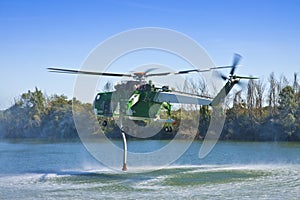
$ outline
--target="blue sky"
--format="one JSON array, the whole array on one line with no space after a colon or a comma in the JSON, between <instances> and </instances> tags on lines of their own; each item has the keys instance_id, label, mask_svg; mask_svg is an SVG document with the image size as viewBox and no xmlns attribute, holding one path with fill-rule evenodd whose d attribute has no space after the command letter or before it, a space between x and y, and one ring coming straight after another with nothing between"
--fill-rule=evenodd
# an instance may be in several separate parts
<instances>
[{"instance_id":1,"label":"blue sky","mask_svg":"<svg viewBox=\"0 0 300 200\"><path fill-rule=\"evenodd\" d=\"M75 1L67 0L0 0L0 59L1 75L0 98L0 109L5 109L13 103L13 99L21 94L37 87L50 95L56 93L72 97L75 76L51 74L45 68L53 66L69 68L78 68L91 51L101 42L111 36L123 31L135 28L148 27L159 27L172 29L184 33L198 42L208 53L217 65L226 65L231 63L233 53L237 52L243 55L242 66L238 69L240 74L252 74L266 80L271 72L275 72L276 77L282 74L291 79L294 72L300 72L300 62L299 58L300 48L300 3L296 0L279 1L263 0L226 0L222 1L210 0L192 0L182 1L166 0L162 1L122 0Z\"/></svg>"}]
</instances>

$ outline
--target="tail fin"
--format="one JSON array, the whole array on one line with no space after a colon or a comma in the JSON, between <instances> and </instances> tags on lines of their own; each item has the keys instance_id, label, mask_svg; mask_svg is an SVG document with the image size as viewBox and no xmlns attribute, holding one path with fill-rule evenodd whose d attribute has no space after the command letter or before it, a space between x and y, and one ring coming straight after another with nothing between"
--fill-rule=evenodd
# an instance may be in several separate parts
<instances>
[{"instance_id":1,"label":"tail fin","mask_svg":"<svg viewBox=\"0 0 300 200\"><path fill-rule=\"evenodd\" d=\"M217 95L212 101L210 104L210 106L216 106L223 102L224 102L225 98L231 90L235 84L236 84L240 81L234 80L228 80L224 87L223 87Z\"/></svg>"}]
</instances>

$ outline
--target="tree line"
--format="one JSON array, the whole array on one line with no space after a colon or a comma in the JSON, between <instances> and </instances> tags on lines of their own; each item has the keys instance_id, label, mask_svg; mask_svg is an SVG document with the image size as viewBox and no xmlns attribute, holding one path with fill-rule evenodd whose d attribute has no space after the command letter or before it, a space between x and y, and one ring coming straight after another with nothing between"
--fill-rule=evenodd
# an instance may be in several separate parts
<instances>
[{"instance_id":1,"label":"tree line","mask_svg":"<svg viewBox=\"0 0 300 200\"><path fill-rule=\"evenodd\" d=\"M268 82L249 80L245 94L243 95L241 91L235 92L233 95L233 106L227 109L227 116L224 128L221 137L225 139L259 141L300 141L300 95L298 79L298 74L294 73L293 81L290 83L286 77L282 76L277 80L273 72L271 73L267 81Z\"/></svg>"},{"instance_id":2,"label":"tree line","mask_svg":"<svg viewBox=\"0 0 300 200\"><path fill-rule=\"evenodd\" d=\"M70 100L64 95L56 95L48 96L43 94L41 90L35 87L35 90L24 93L16 99L13 105L9 108L3 111L0 118L0 138L34 138L57 139L69 139L78 138L78 137L72 115L72 100ZM73 101L73 105L76 107L86 107L90 105L80 103L80 102Z\"/></svg>"},{"instance_id":3,"label":"tree line","mask_svg":"<svg viewBox=\"0 0 300 200\"><path fill-rule=\"evenodd\" d=\"M281 76L278 80L272 72L267 81L255 80L250 80L243 91L231 92L226 109L226 119L220 139L225 140L260 141L300 141L300 93L297 73L294 74L294 78L291 84L286 77ZM85 116L92 117L94 116L92 105L88 103L83 103L75 99L69 100L66 96L57 94L48 96L36 87L35 90L24 93L15 99L14 104L9 108L0 112L0 138L34 138L57 139L79 139L74 122L72 112L72 106L79 114L82 110ZM187 130L192 127L197 129L196 139L204 139L211 119L211 110L206 106L199 106L192 111L184 106L179 109L172 112L173 118L179 121L177 125L174 125L173 134L165 133L163 129L150 139L169 139L173 138L175 134L181 134L183 138L190 138L189 132L181 133L178 132L178 125L182 119ZM109 125L104 132L96 129L91 133L93 136L103 134L113 138L120 138L118 126L113 121L109 121ZM202 94L206 94L207 90L203 82L197 82L191 81L188 86L192 93ZM200 116L199 123L195 122L196 115Z\"/></svg>"}]
</instances>

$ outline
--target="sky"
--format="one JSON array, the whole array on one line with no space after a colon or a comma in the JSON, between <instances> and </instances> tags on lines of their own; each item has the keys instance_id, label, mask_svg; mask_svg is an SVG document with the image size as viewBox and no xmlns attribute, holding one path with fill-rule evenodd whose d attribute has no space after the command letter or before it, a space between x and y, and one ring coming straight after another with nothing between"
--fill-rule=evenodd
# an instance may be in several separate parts
<instances>
[{"instance_id":1,"label":"sky","mask_svg":"<svg viewBox=\"0 0 300 200\"><path fill-rule=\"evenodd\" d=\"M158 0L147 1L139 0L81 0L25 0L0 0L0 67L1 71L0 78L1 82L0 89L0 110L6 109L14 103L14 99L18 98L21 94L37 87L47 94L64 94L72 98L75 76L48 73L46 67L58 67L79 69L82 64L92 50L101 42L114 35L127 30L146 27L160 27L178 31L192 38L205 49L216 65L227 65L231 63L233 54L237 52L243 56L238 73L242 75L255 75L266 82L270 73L274 72L277 77L284 75L292 80L294 72L300 72L300 2L296 0L277 1L273 0L190 0L182 1L166 0L162 1ZM123 72L121 67L119 72Z\"/></svg>"}]
</instances>

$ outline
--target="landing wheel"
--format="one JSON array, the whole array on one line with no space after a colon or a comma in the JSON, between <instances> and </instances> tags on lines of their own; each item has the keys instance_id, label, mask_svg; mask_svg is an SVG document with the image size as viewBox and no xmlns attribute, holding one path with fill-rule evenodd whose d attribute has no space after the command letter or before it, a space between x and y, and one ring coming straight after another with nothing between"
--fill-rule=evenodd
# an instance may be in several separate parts
<instances>
[{"instance_id":1,"label":"landing wheel","mask_svg":"<svg viewBox=\"0 0 300 200\"><path fill-rule=\"evenodd\" d=\"M169 132L169 127L165 127L165 132Z\"/></svg>"},{"instance_id":2,"label":"landing wheel","mask_svg":"<svg viewBox=\"0 0 300 200\"><path fill-rule=\"evenodd\" d=\"M172 132L172 127L165 127L165 132Z\"/></svg>"},{"instance_id":3,"label":"landing wheel","mask_svg":"<svg viewBox=\"0 0 300 200\"><path fill-rule=\"evenodd\" d=\"M102 122L102 126L106 127L107 125L107 121L105 120Z\"/></svg>"}]
</instances>

